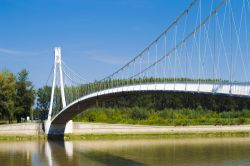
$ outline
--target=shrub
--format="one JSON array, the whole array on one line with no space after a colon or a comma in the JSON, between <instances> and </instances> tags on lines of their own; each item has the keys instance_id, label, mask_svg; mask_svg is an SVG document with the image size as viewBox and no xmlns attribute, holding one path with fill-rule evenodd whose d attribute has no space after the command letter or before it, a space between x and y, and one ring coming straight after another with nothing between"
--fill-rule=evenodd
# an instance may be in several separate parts
<instances>
[{"instance_id":1,"label":"shrub","mask_svg":"<svg viewBox=\"0 0 250 166\"><path fill-rule=\"evenodd\" d=\"M146 110L138 108L139 107L135 107L132 112L132 119L137 120L143 120L148 118L148 114Z\"/></svg>"}]
</instances>

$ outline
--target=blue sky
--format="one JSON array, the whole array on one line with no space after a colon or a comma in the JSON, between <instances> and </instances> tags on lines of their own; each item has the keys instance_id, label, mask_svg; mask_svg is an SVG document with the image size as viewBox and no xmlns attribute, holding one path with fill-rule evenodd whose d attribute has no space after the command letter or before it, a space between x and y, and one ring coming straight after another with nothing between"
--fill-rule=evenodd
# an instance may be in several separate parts
<instances>
[{"instance_id":1,"label":"blue sky","mask_svg":"<svg viewBox=\"0 0 250 166\"><path fill-rule=\"evenodd\" d=\"M62 47L62 55L65 62L73 69L86 78L91 80L95 79L99 79L110 73L135 56L152 40L171 23L177 15L185 9L191 0L98 0L0 0L0 70L6 68L15 73L26 67L30 72L30 79L33 81L36 88L43 86L46 82L50 70L53 63L53 48L58 46Z\"/></svg>"},{"instance_id":2,"label":"blue sky","mask_svg":"<svg viewBox=\"0 0 250 166\"><path fill-rule=\"evenodd\" d=\"M137 55L157 36L190 4L191 0L0 0L0 70L6 68L15 73L25 68L30 72L30 78L33 82L36 88L38 88L46 84L54 59L54 47L61 47L64 62L87 80L91 81L100 79L110 74L131 59ZM242 0L246 5L247 15L243 15L242 24L240 24L240 14L242 4L234 0L235 14L236 28L241 27L241 30L236 29L234 33L234 52L236 61L234 65L234 79L241 80L244 67L238 68L245 62L249 62L246 58L250 58L248 55L249 49L249 37L245 31L248 31L244 24L245 18L250 18L250 5L249 0ZM220 55L220 64L218 64L220 72L219 78L228 79L228 72L225 61L225 56ZM242 55L239 54L236 37L236 31L241 32L240 36L242 51ZM189 29L193 29L192 22L196 22L197 17L195 13L189 15ZM210 11L211 0L201 1L206 11ZM212 59L204 59L204 62L211 66ZM225 33L225 44L230 45L227 34ZM230 56L229 49L226 48L224 52ZM221 11L220 18L223 18L223 13L228 10ZM222 49L221 43L217 42L218 48ZM246 70L250 69L250 65L247 64ZM228 27L224 32L229 33ZM222 53L218 51L217 56ZM211 32L212 40L214 35ZM246 26L250 26L249 21ZM218 39L221 37L217 34ZM245 76L249 80L249 76Z\"/></svg>"}]
</instances>

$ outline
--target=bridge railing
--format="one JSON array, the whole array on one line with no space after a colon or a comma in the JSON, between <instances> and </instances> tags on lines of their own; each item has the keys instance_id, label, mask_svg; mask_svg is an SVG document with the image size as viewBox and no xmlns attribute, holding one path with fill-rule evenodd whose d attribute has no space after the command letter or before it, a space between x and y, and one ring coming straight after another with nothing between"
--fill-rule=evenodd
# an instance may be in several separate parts
<instances>
[{"instance_id":1,"label":"bridge railing","mask_svg":"<svg viewBox=\"0 0 250 166\"><path fill-rule=\"evenodd\" d=\"M97 82L86 84L75 86L65 86L65 91L67 103L70 103L83 96L96 92L113 88L120 87L135 85L151 84L168 83L212 83L216 84L225 83L229 83L229 81L225 80L215 79L217 80L207 79L198 79L178 78L137 78L139 79L134 79L124 80L120 79L114 80L106 80L101 82Z\"/></svg>"}]
</instances>

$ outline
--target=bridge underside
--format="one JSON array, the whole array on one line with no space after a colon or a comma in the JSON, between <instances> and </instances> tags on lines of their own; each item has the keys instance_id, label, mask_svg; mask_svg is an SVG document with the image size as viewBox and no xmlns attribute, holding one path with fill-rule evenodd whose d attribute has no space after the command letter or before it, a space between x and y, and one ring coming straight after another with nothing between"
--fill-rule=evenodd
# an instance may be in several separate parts
<instances>
[{"instance_id":1,"label":"bridge underside","mask_svg":"<svg viewBox=\"0 0 250 166\"><path fill-rule=\"evenodd\" d=\"M85 110L95 105L97 101L100 102L106 101L115 98L127 95L131 95L143 93L160 92L158 91L167 92L179 92L194 93L217 94L221 94L233 96L239 96L246 97L250 96L250 84L233 83L235 84L223 83L160 83L154 84L156 83L150 83L152 84L147 84L135 85L120 87L104 90L85 96L77 100L69 105L64 109L55 117L51 123L51 125L61 126L65 126L67 122L69 122L75 116Z\"/></svg>"},{"instance_id":2,"label":"bridge underside","mask_svg":"<svg viewBox=\"0 0 250 166\"><path fill-rule=\"evenodd\" d=\"M101 102L110 100L116 98L124 96L137 94L142 93L150 93L155 91L140 91L126 92L124 91L122 92L113 93L101 95L96 95L92 97L88 98L84 100L77 100L73 105L69 107L64 111L61 112L52 122L52 124L65 124L75 116L83 111L88 109L89 108L94 106L97 102Z\"/></svg>"}]
</instances>

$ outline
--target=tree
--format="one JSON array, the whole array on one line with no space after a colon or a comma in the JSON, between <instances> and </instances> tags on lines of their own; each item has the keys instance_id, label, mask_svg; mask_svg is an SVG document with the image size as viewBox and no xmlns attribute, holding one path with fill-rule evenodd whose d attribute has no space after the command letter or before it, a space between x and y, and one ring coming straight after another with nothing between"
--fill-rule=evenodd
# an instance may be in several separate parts
<instances>
[{"instance_id":1,"label":"tree","mask_svg":"<svg viewBox=\"0 0 250 166\"><path fill-rule=\"evenodd\" d=\"M37 95L37 109L39 112L39 116L41 120L46 120L47 118L49 108L50 100L51 91L51 87L47 86L45 86L43 87L39 89L38 88Z\"/></svg>"},{"instance_id":2,"label":"tree","mask_svg":"<svg viewBox=\"0 0 250 166\"><path fill-rule=\"evenodd\" d=\"M0 73L0 111L2 116L5 115L8 117L9 121L10 124L11 122L12 124L14 115L15 107L14 100L16 96L16 89L15 91L16 83L15 77L13 74L6 70L5 70Z\"/></svg>"},{"instance_id":3,"label":"tree","mask_svg":"<svg viewBox=\"0 0 250 166\"><path fill-rule=\"evenodd\" d=\"M15 114L18 122L20 122L22 117L24 117L31 116L32 118L31 110L34 103L35 97L35 91L33 88L32 82L30 81L29 80L28 76L29 74L27 70L25 69L24 69L20 71L17 76L16 91L17 95L16 96L15 104L16 108Z\"/></svg>"}]
</instances>

